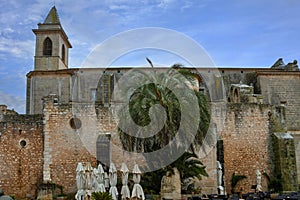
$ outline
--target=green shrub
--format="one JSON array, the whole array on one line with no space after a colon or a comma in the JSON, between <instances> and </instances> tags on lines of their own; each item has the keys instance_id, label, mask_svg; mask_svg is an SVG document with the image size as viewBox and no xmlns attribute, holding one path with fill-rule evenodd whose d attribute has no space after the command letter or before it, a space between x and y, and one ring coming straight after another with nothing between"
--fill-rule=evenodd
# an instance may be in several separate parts
<instances>
[{"instance_id":1,"label":"green shrub","mask_svg":"<svg viewBox=\"0 0 300 200\"><path fill-rule=\"evenodd\" d=\"M107 192L93 192L91 198L93 200L113 200L112 195Z\"/></svg>"},{"instance_id":2,"label":"green shrub","mask_svg":"<svg viewBox=\"0 0 300 200\"><path fill-rule=\"evenodd\" d=\"M234 173L232 174L231 183L231 193L234 194L235 194L235 188L238 182L242 180L248 178L244 175L239 175Z\"/></svg>"}]
</instances>

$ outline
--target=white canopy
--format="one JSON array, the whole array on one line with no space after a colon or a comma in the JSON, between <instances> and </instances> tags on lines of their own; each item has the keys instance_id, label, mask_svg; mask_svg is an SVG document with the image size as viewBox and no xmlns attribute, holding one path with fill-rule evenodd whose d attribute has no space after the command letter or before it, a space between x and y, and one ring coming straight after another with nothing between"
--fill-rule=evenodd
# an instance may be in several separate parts
<instances>
[{"instance_id":1,"label":"white canopy","mask_svg":"<svg viewBox=\"0 0 300 200\"><path fill-rule=\"evenodd\" d=\"M133 174L133 180L135 184L134 184L131 197L133 198L136 197L136 198L144 200L145 198L143 190L140 184L139 185L141 177L141 172L137 164L134 165Z\"/></svg>"},{"instance_id":2,"label":"white canopy","mask_svg":"<svg viewBox=\"0 0 300 200\"><path fill-rule=\"evenodd\" d=\"M117 200L118 198L118 193L116 185L117 185L117 171L115 166L112 162L110 165L109 174L109 181L111 186L109 192L112 196L114 200Z\"/></svg>"},{"instance_id":3,"label":"white canopy","mask_svg":"<svg viewBox=\"0 0 300 200\"><path fill-rule=\"evenodd\" d=\"M130 199L130 192L129 188L127 184L128 184L128 177L129 171L125 163L122 163L121 167L122 179L122 187L121 191L122 199Z\"/></svg>"}]
</instances>

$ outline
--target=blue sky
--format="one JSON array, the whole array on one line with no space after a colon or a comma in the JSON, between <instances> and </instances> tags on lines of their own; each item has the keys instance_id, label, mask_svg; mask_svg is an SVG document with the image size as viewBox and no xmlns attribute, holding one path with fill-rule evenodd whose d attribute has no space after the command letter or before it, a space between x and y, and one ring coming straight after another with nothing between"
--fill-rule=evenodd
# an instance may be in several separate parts
<instances>
[{"instance_id":1,"label":"blue sky","mask_svg":"<svg viewBox=\"0 0 300 200\"><path fill-rule=\"evenodd\" d=\"M291 62L295 59L300 61L300 19L299 15L300 1L296 0L191 0L180 1L176 0L68 0L60 1L56 0L55 4L63 27L73 47L70 51L69 62L69 67L80 67L85 59L96 46L108 38L121 32L144 27L158 27L170 29L186 35L203 47L213 60L216 66L237 67L270 67L279 57L283 58L285 63ZM0 104L7 104L9 109L13 108L20 113L25 113L26 74L33 69L33 60L35 44L35 36L31 30L37 27L38 23L43 22L50 9L54 4L54 0L12 0L8 1L0 0ZM151 51L136 53L144 59L146 54L156 63L163 65L172 65L171 60L177 62L176 57L165 54L165 61ZM135 65L129 57L113 64Z\"/></svg>"}]
</instances>

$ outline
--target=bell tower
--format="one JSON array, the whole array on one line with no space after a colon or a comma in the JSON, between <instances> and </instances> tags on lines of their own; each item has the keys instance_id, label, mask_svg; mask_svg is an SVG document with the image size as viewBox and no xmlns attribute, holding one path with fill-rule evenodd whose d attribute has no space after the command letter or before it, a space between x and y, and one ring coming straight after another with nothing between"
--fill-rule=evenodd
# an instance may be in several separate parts
<instances>
[{"instance_id":1,"label":"bell tower","mask_svg":"<svg viewBox=\"0 0 300 200\"><path fill-rule=\"evenodd\" d=\"M38 28L32 30L36 37L36 41L34 61L34 70L27 74L26 103L26 114L43 114L43 98L49 96L57 95L56 103L66 103L70 102L71 92L72 69L68 69L68 58L69 48L72 48L67 36L63 29L55 6L53 6L45 19L43 23L38 23Z\"/></svg>"},{"instance_id":2,"label":"bell tower","mask_svg":"<svg viewBox=\"0 0 300 200\"><path fill-rule=\"evenodd\" d=\"M68 69L68 52L69 48L72 48L67 36L62 27L58 16L57 11L55 6L53 6L47 16L43 23L38 23L38 29L33 29L33 31L36 36L36 43L34 63L34 71L47 71L64 69Z\"/></svg>"}]
</instances>

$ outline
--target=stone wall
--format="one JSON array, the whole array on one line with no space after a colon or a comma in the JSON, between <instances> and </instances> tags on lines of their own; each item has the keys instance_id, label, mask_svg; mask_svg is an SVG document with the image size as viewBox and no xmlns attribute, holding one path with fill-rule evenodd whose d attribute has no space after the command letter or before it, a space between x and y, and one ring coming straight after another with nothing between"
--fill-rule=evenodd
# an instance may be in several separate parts
<instances>
[{"instance_id":1,"label":"stone wall","mask_svg":"<svg viewBox=\"0 0 300 200\"><path fill-rule=\"evenodd\" d=\"M296 160L295 149L294 138L288 133L282 133L279 132L272 134L272 143L274 156L275 158L273 162L275 163L274 175L280 182L283 191L297 191L298 189L297 172Z\"/></svg>"},{"instance_id":2,"label":"stone wall","mask_svg":"<svg viewBox=\"0 0 300 200\"><path fill-rule=\"evenodd\" d=\"M205 141L206 141L206 145L202 145L198 154L198 156L202 159L200 159L204 166L206 166L206 170L209 176L210 177L202 177L202 179L199 184L200 185L196 184L196 186L200 186L203 193L210 194L214 193L215 194L218 192L217 187L217 167L216 163L218 159L217 156L217 141L220 136L220 134L224 128L226 116L226 107L227 107L226 103L222 102L212 102L210 103L211 109L211 125L213 130L210 135L210 137L207 137Z\"/></svg>"},{"instance_id":3,"label":"stone wall","mask_svg":"<svg viewBox=\"0 0 300 200\"><path fill-rule=\"evenodd\" d=\"M109 158L110 162L114 162L118 170L119 170L123 161L127 164L128 168L132 171L134 162L133 163L134 158L128 156L123 150L116 131L116 124L110 112L109 108L98 107L90 103L79 103L73 102L69 104L60 104L53 100L59 97L56 95L51 95L44 99L44 138L44 149L43 182L51 182L63 186L63 193L74 193L77 191L76 184L76 169L78 162L91 162L93 167L97 167L97 143L99 135L107 135L110 139L110 153ZM141 158L136 158L138 164L145 161ZM109 162L105 164L109 166Z\"/></svg>"},{"instance_id":4,"label":"stone wall","mask_svg":"<svg viewBox=\"0 0 300 200\"><path fill-rule=\"evenodd\" d=\"M257 81L256 72L262 71L266 70L263 68L219 68L220 73L222 76L224 84L226 91L227 94L229 94L229 90L231 86L231 84L239 84L241 83L254 86L254 93L256 94L260 93L260 89L257 85Z\"/></svg>"},{"instance_id":5,"label":"stone wall","mask_svg":"<svg viewBox=\"0 0 300 200\"><path fill-rule=\"evenodd\" d=\"M77 191L76 184L76 168L78 162L91 162L94 167L96 166L96 159L87 149L82 143L81 136L83 127L89 127L86 121L82 120L82 116L76 116L76 113L72 113L72 104L58 104L53 100L58 97L56 95L52 95L44 99L44 128L43 132L44 136L44 148L43 181L46 182L51 182L63 186L63 193L74 193ZM93 140L91 140L89 145L93 148ZM81 121L73 120L81 118ZM86 132L87 134L91 134L91 132Z\"/></svg>"},{"instance_id":6,"label":"stone wall","mask_svg":"<svg viewBox=\"0 0 300 200\"><path fill-rule=\"evenodd\" d=\"M294 139L295 152L296 160L296 164L298 169L299 169L300 163L300 131L292 131L294 132L289 132L292 136ZM298 186L300 182L300 170L297 170L297 174Z\"/></svg>"},{"instance_id":7,"label":"stone wall","mask_svg":"<svg viewBox=\"0 0 300 200\"><path fill-rule=\"evenodd\" d=\"M78 162L92 162L92 167L96 166L96 154L98 135L109 135L111 141L110 146L110 161L114 163L119 170L122 162L125 162L131 171L136 162L142 169L146 162L142 154L136 153L130 153L123 150L116 128L117 128L114 117L111 115L112 111L111 108L100 107L93 104L83 103L60 104L55 102L57 95L51 95L44 99L44 114L45 118L44 123L44 155L43 178L44 182L48 181L63 186L64 192L69 193L76 192L76 167ZM217 193L216 180L216 149L212 148L208 154L204 157L201 160L206 167L209 177L202 180L200 185L205 193ZM75 118L80 121L74 124L70 121ZM217 121L218 115L213 121Z\"/></svg>"},{"instance_id":8,"label":"stone wall","mask_svg":"<svg viewBox=\"0 0 300 200\"><path fill-rule=\"evenodd\" d=\"M97 87L97 100L101 100L101 93L102 89L101 80L108 74L113 80L112 88L120 78L133 69L129 68L86 68L82 69L78 68L71 68L73 69L46 71L32 71L27 74L27 81L26 114L42 114L42 103L41 98L50 94L57 94L60 98L61 102L67 103L70 101L83 101L85 102L93 100L93 92ZM242 69L224 68L217 69L209 68L200 68L194 69L188 68L192 71L208 77L212 74L217 75L219 72L222 77L226 92L230 89L231 84L237 84L241 82L256 85L256 79L255 72L263 69L254 69L246 68ZM210 92L223 92L221 81L213 75L215 87L220 86L220 88L211 88ZM156 72L164 72L169 68L156 68ZM149 71L149 68L138 68L143 71ZM210 94L217 97L221 94ZM206 87L210 87L208 83L206 82Z\"/></svg>"},{"instance_id":9,"label":"stone wall","mask_svg":"<svg viewBox=\"0 0 300 200\"><path fill-rule=\"evenodd\" d=\"M217 192L217 182L216 163L216 148L213 148L208 154L207 156L201 159L201 161L206 168L205 169L209 176L207 177L203 176L199 183L198 180L195 184L196 189L197 188L200 187L202 192L206 194L216 194Z\"/></svg>"},{"instance_id":10,"label":"stone wall","mask_svg":"<svg viewBox=\"0 0 300 200\"><path fill-rule=\"evenodd\" d=\"M287 129L295 131L300 129L300 72L284 72L279 71L275 72L257 72L258 80L261 89L261 93L263 97L263 101L266 103L277 106L281 105L285 107L286 123Z\"/></svg>"},{"instance_id":11,"label":"stone wall","mask_svg":"<svg viewBox=\"0 0 300 200\"><path fill-rule=\"evenodd\" d=\"M16 114L14 115L3 115L3 119L0 123L0 187L4 190L5 194L14 195L16 199L24 198L29 195L35 198L37 191L37 185L42 180L43 152L42 118L42 115L20 115Z\"/></svg>"},{"instance_id":12,"label":"stone wall","mask_svg":"<svg viewBox=\"0 0 300 200\"><path fill-rule=\"evenodd\" d=\"M99 74L104 73L103 69L93 69L82 71L76 69L48 72L31 72L28 76L28 86L27 100L34 97L34 106L38 106L44 115L44 129L40 128L34 132L37 136L40 130L40 140L45 142L39 146L40 150L34 149L36 155L44 147L44 152L37 159L44 160L44 164L40 161L42 172L36 180L50 181L63 186L66 193L76 191L75 177L76 173L75 169L78 162L90 161L96 167L96 160L97 138L99 134L106 134L110 135L112 143L110 159L114 162L118 161L116 168L120 168L120 159L128 164L129 169L133 169L132 155L122 150L116 128L116 124L110 112L110 107L95 108L91 98L92 90L99 87ZM268 105L248 104L231 104L225 106L212 106L212 116L218 132L221 136L224 148L224 176L226 191L230 192L230 180L233 173L245 175L249 177L239 183L237 190L243 187L243 192L251 191L251 186L256 184L255 170L259 169L270 174L270 162L268 151L269 129L268 112L273 109ZM257 91L261 91L265 103L286 106L286 119L289 129L299 129L299 114L300 101L299 74L286 72L282 77L276 72L258 72L258 81L256 85L256 77L253 69L234 70L226 69L220 69L225 85L226 91L230 83L244 82L248 84L253 83ZM202 159L210 176L202 180L201 185L205 193L216 193L216 149L211 148L208 156ZM24 120L28 115L9 116L1 114L0 119L13 126L19 123L17 118ZM106 71L116 74L123 74L128 70L111 69ZM95 74L92 79L85 79L83 75L75 80L75 76L81 74L87 75ZM44 99L45 103L43 108L41 97L50 93L57 93ZM135 160L143 164L144 158L136 154ZM32 118L30 123L33 127L38 124L38 119ZM19 143L21 138L16 137L8 144ZM263 190L267 189L266 180L262 179ZM74 83L78 84L74 94L72 94ZM0 155L7 155L11 146L6 146L6 153ZM221 122L226 115L226 123ZM16 156L21 159L27 156ZM24 153L26 148L20 148ZM0 187L4 184L1 179ZM32 102L27 101L29 107ZM26 126L22 122L19 126ZM9 160L8 163L17 163ZM5 130L1 135L6 135ZM0 166L5 166L5 161ZM44 80L50 80L50 84ZM76 103L77 100L84 103ZM75 101L69 102L71 98ZM36 130L32 127L31 131Z\"/></svg>"},{"instance_id":13,"label":"stone wall","mask_svg":"<svg viewBox=\"0 0 300 200\"><path fill-rule=\"evenodd\" d=\"M268 113L271 108L270 106L261 104L228 104L227 109L227 116L225 126L221 134L221 139L223 140L224 150L224 168L225 172L224 176L225 188L227 193L231 193L231 178L233 173L247 176L247 179L240 181L236 187L236 192L240 192L242 190L243 193L254 192L251 188L252 185L256 185L256 176L255 174L256 170L270 174L270 168L268 147L269 143L269 119ZM262 184L263 190L267 191L267 184L265 178L262 178Z\"/></svg>"},{"instance_id":14,"label":"stone wall","mask_svg":"<svg viewBox=\"0 0 300 200\"><path fill-rule=\"evenodd\" d=\"M75 69L71 69L69 70L62 70L43 72L45 71L33 71L27 74L26 103L26 114L42 114L43 104L42 98L51 94L55 94L58 95L61 103L68 103L72 98L72 87L74 83L74 78Z\"/></svg>"}]
</instances>

